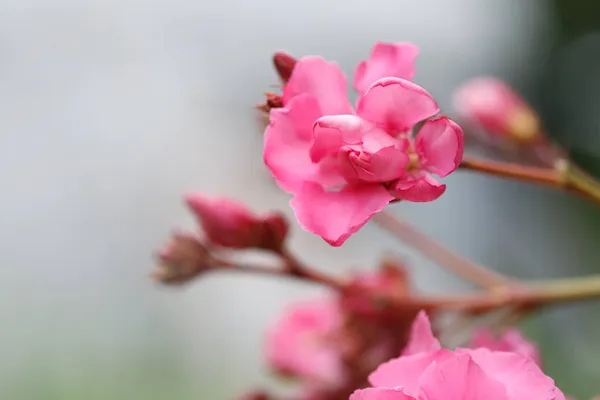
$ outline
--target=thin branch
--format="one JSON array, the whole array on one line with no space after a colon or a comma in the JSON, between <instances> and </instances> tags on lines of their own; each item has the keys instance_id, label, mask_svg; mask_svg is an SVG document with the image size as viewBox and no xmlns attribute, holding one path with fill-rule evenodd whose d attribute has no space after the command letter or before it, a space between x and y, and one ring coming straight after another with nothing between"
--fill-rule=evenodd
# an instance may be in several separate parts
<instances>
[{"instance_id":1,"label":"thin branch","mask_svg":"<svg viewBox=\"0 0 600 400\"><path fill-rule=\"evenodd\" d=\"M382 211L374 216L372 220L398 238L414 248L433 261L442 266L447 268L457 275L470 282L481 287L490 288L511 283L510 279L498 273L484 267L466 258L455 253L434 241L430 238L393 214L386 211Z\"/></svg>"}]
</instances>

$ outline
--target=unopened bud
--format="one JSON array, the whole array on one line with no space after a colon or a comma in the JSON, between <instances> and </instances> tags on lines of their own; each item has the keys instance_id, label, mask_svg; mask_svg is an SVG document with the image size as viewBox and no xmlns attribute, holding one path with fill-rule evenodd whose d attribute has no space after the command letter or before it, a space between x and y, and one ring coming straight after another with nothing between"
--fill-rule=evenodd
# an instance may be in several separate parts
<instances>
[{"instance_id":1,"label":"unopened bud","mask_svg":"<svg viewBox=\"0 0 600 400\"><path fill-rule=\"evenodd\" d=\"M282 214L276 213L270 213L264 217L262 224L263 224L261 245L259 247L276 251L281 250L288 233L289 225L286 219Z\"/></svg>"},{"instance_id":2,"label":"unopened bud","mask_svg":"<svg viewBox=\"0 0 600 400\"><path fill-rule=\"evenodd\" d=\"M268 113L272 108L279 108L283 107L283 103L282 96L275 93L270 92L266 92L265 95L266 99L265 103L264 103L257 105L257 108L263 111Z\"/></svg>"},{"instance_id":3,"label":"unopened bud","mask_svg":"<svg viewBox=\"0 0 600 400\"><path fill-rule=\"evenodd\" d=\"M180 232L176 232L167 243L163 246L158 255L159 263L151 275L157 281L167 284L182 284L187 282L214 266L214 261L206 248L197 237L191 234Z\"/></svg>"},{"instance_id":4,"label":"unopened bud","mask_svg":"<svg viewBox=\"0 0 600 400\"><path fill-rule=\"evenodd\" d=\"M455 93L453 101L455 110L460 118L466 123L477 129L481 129L491 134L522 144L530 144L542 138L543 134L539 118L537 114L527 102L507 84L499 79L491 77L481 77L472 80L461 86Z\"/></svg>"},{"instance_id":5,"label":"unopened bud","mask_svg":"<svg viewBox=\"0 0 600 400\"><path fill-rule=\"evenodd\" d=\"M341 305L343 309L357 314L365 315L376 314L382 309L388 306L391 299L395 297L404 297L410 295L410 283L408 278L408 274L402 262L396 259L388 257L382 263L378 271L360 274L354 277L346 289L341 298Z\"/></svg>"},{"instance_id":6,"label":"unopened bud","mask_svg":"<svg viewBox=\"0 0 600 400\"><path fill-rule=\"evenodd\" d=\"M257 215L241 203L231 199L223 197L210 198L198 193L186 196L186 202L196 216L208 240L216 246L241 249L248 248L258 248L275 251L280 250L287 234L287 223L281 215L277 214Z\"/></svg>"},{"instance_id":7,"label":"unopened bud","mask_svg":"<svg viewBox=\"0 0 600 400\"><path fill-rule=\"evenodd\" d=\"M285 84L290 78L297 61L294 57L284 52L276 52L273 57L273 61L275 68L283 83Z\"/></svg>"}]
</instances>

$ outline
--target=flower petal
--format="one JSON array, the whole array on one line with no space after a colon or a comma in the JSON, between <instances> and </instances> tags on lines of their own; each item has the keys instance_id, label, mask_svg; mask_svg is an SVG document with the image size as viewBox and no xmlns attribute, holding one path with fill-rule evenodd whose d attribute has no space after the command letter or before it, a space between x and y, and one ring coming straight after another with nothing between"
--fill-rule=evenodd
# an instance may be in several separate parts
<instances>
[{"instance_id":1,"label":"flower petal","mask_svg":"<svg viewBox=\"0 0 600 400\"><path fill-rule=\"evenodd\" d=\"M325 191L320 185L312 183L305 183L295 195L290 203L302 228L320 236L333 246L340 246L354 233L358 231L375 213L382 210L393 198L383 186L376 184L353 186L348 185L339 191Z\"/></svg>"},{"instance_id":2,"label":"flower petal","mask_svg":"<svg viewBox=\"0 0 600 400\"><path fill-rule=\"evenodd\" d=\"M427 315L424 311L420 311L412 324L410 336L408 343L402 352L402 355L411 355L436 351L441 349L440 343L433 334L431 327L430 321Z\"/></svg>"},{"instance_id":3,"label":"flower petal","mask_svg":"<svg viewBox=\"0 0 600 400\"><path fill-rule=\"evenodd\" d=\"M408 177L398 181L394 188L398 198L408 201L417 202L429 202L437 199L446 191L446 185L440 183L428 174L424 174L414 177Z\"/></svg>"},{"instance_id":4,"label":"flower petal","mask_svg":"<svg viewBox=\"0 0 600 400\"><path fill-rule=\"evenodd\" d=\"M309 156L309 150L312 139L312 128L314 121L321 116L316 99L308 95L300 95L291 100L285 108L273 109L270 114L271 121L265 132L263 159L280 186L288 192L294 192L306 181L315 181L327 186L335 186L344 182L342 177L332 169L326 169L312 163Z\"/></svg>"},{"instance_id":5,"label":"flower petal","mask_svg":"<svg viewBox=\"0 0 600 400\"><path fill-rule=\"evenodd\" d=\"M427 400L443 400L450 399L473 400L511 400L514 398L508 396L504 385L491 377L479 366L476 364L468 354L458 354L441 363L435 363L429 366L420 378L421 390Z\"/></svg>"},{"instance_id":6,"label":"flower petal","mask_svg":"<svg viewBox=\"0 0 600 400\"><path fill-rule=\"evenodd\" d=\"M335 115L320 117L315 123L313 129L313 142L310 151L310 156L313 162L318 162L326 156L337 154L343 144L353 144L360 143L364 134L374 127L370 123L354 115Z\"/></svg>"},{"instance_id":7,"label":"flower petal","mask_svg":"<svg viewBox=\"0 0 600 400\"><path fill-rule=\"evenodd\" d=\"M317 99L322 115L353 114L353 110L347 96L347 83L345 75L337 63L327 61L321 57L315 56L308 56L298 60L293 70L290 78L284 88L282 97L285 106L294 97L304 93L312 95Z\"/></svg>"},{"instance_id":8,"label":"flower petal","mask_svg":"<svg viewBox=\"0 0 600 400\"><path fill-rule=\"evenodd\" d=\"M356 390L350 397L349 400L419 400L415 397L411 396L407 394L400 388L368 388Z\"/></svg>"},{"instance_id":9,"label":"flower petal","mask_svg":"<svg viewBox=\"0 0 600 400\"><path fill-rule=\"evenodd\" d=\"M403 387L406 393L418 397L420 384L419 379L426 369L434 362L439 363L453 356L453 352L446 350L441 350L436 352L424 353L396 358L380 365L368 378L369 383L375 387Z\"/></svg>"},{"instance_id":10,"label":"flower petal","mask_svg":"<svg viewBox=\"0 0 600 400\"><path fill-rule=\"evenodd\" d=\"M504 351L517 353L533 359L538 366L542 366L541 356L538 346L533 342L527 339L518 329L514 328L507 329L502 336L496 337L489 328L481 328L474 332L469 343L469 348L479 348L481 347L496 351Z\"/></svg>"},{"instance_id":11,"label":"flower petal","mask_svg":"<svg viewBox=\"0 0 600 400\"><path fill-rule=\"evenodd\" d=\"M415 124L434 115L439 111L439 107L429 93L421 87L409 81L398 78L384 78L375 82L367 91L363 97L359 99L357 113L361 117L375 123L381 128L390 133L408 132Z\"/></svg>"},{"instance_id":12,"label":"flower petal","mask_svg":"<svg viewBox=\"0 0 600 400\"><path fill-rule=\"evenodd\" d=\"M487 374L503 384L506 389L510 400L529 400L533 399L546 400L565 400L565 396L555 385L554 381L544 373L532 359L516 353L492 351L484 348L474 350L470 349L460 349L456 352L464 352L469 354L472 358Z\"/></svg>"},{"instance_id":13,"label":"flower petal","mask_svg":"<svg viewBox=\"0 0 600 400\"><path fill-rule=\"evenodd\" d=\"M356 181L377 182L382 183L392 181L403 175L409 160L408 155L404 149L392 146L381 148L381 149L372 154L359 154L351 152L340 157L340 167L343 175L347 181Z\"/></svg>"},{"instance_id":14,"label":"flower petal","mask_svg":"<svg viewBox=\"0 0 600 400\"><path fill-rule=\"evenodd\" d=\"M415 60L419 53L418 47L410 43L388 43L378 42L374 46L368 60L360 62L355 71L354 82L353 84L358 93L364 93L376 80L387 77L394 77L409 80L413 79L415 72Z\"/></svg>"},{"instance_id":15,"label":"flower petal","mask_svg":"<svg viewBox=\"0 0 600 400\"><path fill-rule=\"evenodd\" d=\"M455 170L459 165L462 159L464 146L463 132L459 125L445 117L440 117L425 122L417 134L415 143L417 152L419 155L421 163L424 169L441 177L445 177Z\"/></svg>"}]
</instances>

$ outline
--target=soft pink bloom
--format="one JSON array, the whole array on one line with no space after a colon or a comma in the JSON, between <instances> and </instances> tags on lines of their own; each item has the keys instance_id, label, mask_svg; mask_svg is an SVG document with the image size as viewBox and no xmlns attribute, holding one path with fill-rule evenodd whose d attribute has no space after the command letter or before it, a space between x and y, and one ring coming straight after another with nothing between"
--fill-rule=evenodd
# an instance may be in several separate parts
<instances>
[{"instance_id":1,"label":"soft pink bloom","mask_svg":"<svg viewBox=\"0 0 600 400\"><path fill-rule=\"evenodd\" d=\"M456 91L454 97L454 107L459 117L474 128L483 130L490 134L523 143L530 143L541 137L542 133L538 116L528 103L505 82L493 77L479 77L467 82Z\"/></svg>"},{"instance_id":2,"label":"soft pink bloom","mask_svg":"<svg viewBox=\"0 0 600 400\"><path fill-rule=\"evenodd\" d=\"M369 376L369 382L374 387L355 391L350 400L447 400L452 399L471 400L565 400L565 396L555 385L553 380L545 375L532 359L516 353L493 351L485 348L475 349L459 349L452 351L438 348L439 344L430 332L424 332L426 316L422 312L415 323L421 326L414 329L411 341L419 343L419 347L425 351L399 357L381 365Z\"/></svg>"},{"instance_id":3,"label":"soft pink bloom","mask_svg":"<svg viewBox=\"0 0 600 400\"><path fill-rule=\"evenodd\" d=\"M281 318L268 330L266 344L266 357L271 367L283 374L289 375L311 383L311 387L320 386L328 387L341 385L346 378L339 340L336 336L342 323L342 315L335 299L322 299L289 305Z\"/></svg>"},{"instance_id":4,"label":"soft pink bloom","mask_svg":"<svg viewBox=\"0 0 600 400\"><path fill-rule=\"evenodd\" d=\"M516 328L512 328L505 331L502 336L497 337L488 329L481 329L476 331L473 335L469 344L469 347L475 348L482 347L497 351L514 352L530 358L535 361L537 365L541 366L541 355L538 346L529 340Z\"/></svg>"},{"instance_id":5,"label":"soft pink bloom","mask_svg":"<svg viewBox=\"0 0 600 400\"><path fill-rule=\"evenodd\" d=\"M446 189L431 174L445 177L456 169L463 155L463 140L461 127L444 117L428 120L439 111L439 107L426 90L404 78L411 78L414 73L414 61L417 51L413 44L379 44L375 46L370 59L361 63L357 69L355 85L361 91L355 112L347 97L345 77L339 66L320 57L305 57L298 60L282 95L284 107L270 110L270 124L265 133L264 160L280 186L295 195L291 203L299 222L304 229L319 235L332 245L339 246L392 200L429 201L437 199ZM427 120L416 135L412 135L413 126L423 120Z\"/></svg>"},{"instance_id":6,"label":"soft pink bloom","mask_svg":"<svg viewBox=\"0 0 600 400\"><path fill-rule=\"evenodd\" d=\"M253 247L274 250L280 249L287 235L288 228L287 223L283 217L276 213L269 213L262 215L255 214L243 204L225 197L210 197L200 193L193 193L185 197L185 201L196 216L207 238L213 245L232 248L249 248Z\"/></svg>"}]
</instances>

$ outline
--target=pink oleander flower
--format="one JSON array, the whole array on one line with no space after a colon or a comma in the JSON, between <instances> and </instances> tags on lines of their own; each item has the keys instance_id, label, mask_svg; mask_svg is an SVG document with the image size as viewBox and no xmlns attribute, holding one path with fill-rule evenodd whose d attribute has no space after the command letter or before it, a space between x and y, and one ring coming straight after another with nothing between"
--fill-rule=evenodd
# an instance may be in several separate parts
<instances>
[{"instance_id":1,"label":"pink oleander flower","mask_svg":"<svg viewBox=\"0 0 600 400\"><path fill-rule=\"evenodd\" d=\"M283 217L276 213L267 213L263 215L256 215L244 205L234 200L223 197L209 197L199 193L195 193L186 196L185 201L196 216L207 238L213 245L231 248L259 248L271 250L280 250L287 235L288 228L287 223Z\"/></svg>"},{"instance_id":2,"label":"pink oleander flower","mask_svg":"<svg viewBox=\"0 0 600 400\"><path fill-rule=\"evenodd\" d=\"M482 329L475 331L469 343L469 347L474 348L484 347L496 351L513 352L531 358L537 365L542 366L541 357L538 346L534 343L530 341L516 328L512 328L505 331L500 337L496 337L489 329Z\"/></svg>"},{"instance_id":3,"label":"pink oleander flower","mask_svg":"<svg viewBox=\"0 0 600 400\"><path fill-rule=\"evenodd\" d=\"M480 77L467 82L456 90L453 101L455 109L459 117L466 123L477 129L481 129L490 134L524 144L530 144L543 136L540 124L539 117L527 102L507 84L501 80L493 77Z\"/></svg>"},{"instance_id":4,"label":"pink oleander flower","mask_svg":"<svg viewBox=\"0 0 600 400\"><path fill-rule=\"evenodd\" d=\"M270 109L270 124L265 132L264 161L281 187L294 195L291 203L300 224L304 229L319 235L331 245L339 246L366 223L373 214L381 210L394 199L422 202L435 200L445 192L445 186L432 177L432 173L444 178L457 168L463 153L463 136L461 128L446 117L430 118L439 112L439 107L427 91L409 80L414 74L414 60L417 54L416 46L404 43L393 44L377 43L369 59L360 63L355 72L354 87L360 93L355 111L347 97L345 76L337 64L315 56L304 57L297 61L282 94L283 108ZM426 120L417 133L413 136L413 128L422 120Z\"/></svg>"},{"instance_id":5,"label":"pink oleander flower","mask_svg":"<svg viewBox=\"0 0 600 400\"><path fill-rule=\"evenodd\" d=\"M266 357L269 364L273 369L285 375L291 376L309 383L311 388L320 387L335 387L343 384L346 377L346 373L339 341L337 335L342 325L342 314L335 299L327 298L289 305L282 318L268 330L266 344Z\"/></svg>"},{"instance_id":6,"label":"pink oleander flower","mask_svg":"<svg viewBox=\"0 0 600 400\"><path fill-rule=\"evenodd\" d=\"M565 400L565 396L555 385L554 381L543 373L532 359L516 353L495 351L484 348L476 349L459 349L452 351L442 348L431 332L429 320L425 313L421 312L414 323L410 346L411 352L381 365L369 377L370 388L358 390L350 396L350 400L530 400Z\"/></svg>"}]
</instances>

